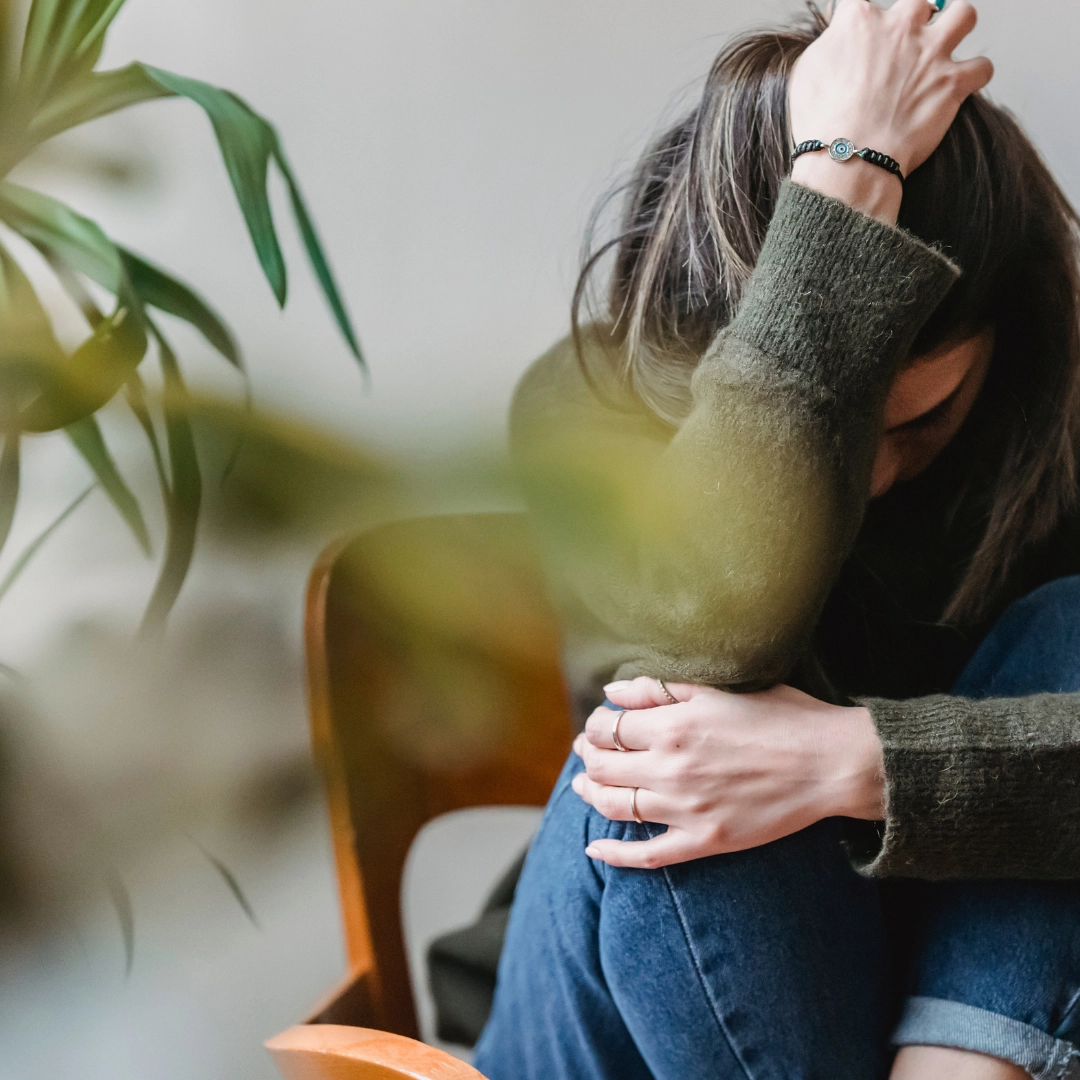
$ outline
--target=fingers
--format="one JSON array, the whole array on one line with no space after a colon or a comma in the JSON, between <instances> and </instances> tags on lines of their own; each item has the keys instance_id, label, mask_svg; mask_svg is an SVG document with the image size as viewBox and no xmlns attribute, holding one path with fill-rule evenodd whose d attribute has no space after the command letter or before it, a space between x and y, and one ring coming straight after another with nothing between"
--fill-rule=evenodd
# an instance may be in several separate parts
<instances>
[{"instance_id":1,"label":"fingers","mask_svg":"<svg viewBox=\"0 0 1080 1080\"><path fill-rule=\"evenodd\" d=\"M623 787L648 786L655 782L655 763L652 755L639 753L621 753L615 750L595 747L582 734L574 742L574 751L584 761L589 779L601 784ZM653 767L650 773L650 763Z\"/></svg>"},{"instance_id":2,"label":"fingers","mask_svg":"<svg viewBox=\"0 0 1080 1080\"><path fill-rule=\"evenodd\" d=\"M607 750L617 750L614 739L615 722L617 718L619 742L624 749L641 751L651 748L658 720L651 710L632 711L613 710L603 706L593 711L586 723L585 737L592 746Z\"/></svg>"},{"instance_id":3,"label":"fingers","mask_svg":"<svg viewBox=\"0 0 1080 1080\"><path fill-rule=\"evenodd\" d=\"M597 783L582 772L573 777L571 786L578 795L604 817L612 821L634 821L633 801L642 820L666 824L670 824L673 808L665 798L647 789L641 788L613 786Z\"/></svg>"},{"instance_id":4,"label":"fingers","mask_svg":"<svg viewBox=\"0 0 1080 1080\"><path fill-rule=\"evenodd\" d=\"M977 12L973 5L965 0L953 0L933 26L932 31L940 40L943 49L949 56L975 27L978 19Z\"/></svg>"},{"instance_id":5,"label":"fingers","mask_svg":"<svg viewBox=\"0 0 1080 1080\"><path fill-rule=\"evenodd\" d=\"M690 834L670 826L667 832L645 841L620 841L605 839L594 841L586 849L587 855L615 867L656 869L675 863L687 861L706 853L698 849L698 844Z\"/></svg>"},{"instance_id":6,"label":"fingers","mask_svg":"<svg viewBox=\"0 0 1080 1080\"><path fill-rule=\"evenodd\" d=\"M928 0L897 0L888 11L889 16L904 18L918 25L925 25L937 11L937 7Z\"/></svg>"},{"instance_id":7,"label":"fingers","mask_svg":"<svg viewBox=\"0 0 1080 1080\"><path fill-rule=\"evenodd\" d=\"M962 94L966 97L983 89L991 80L994 74L994 67L991 61L985 57L978 57L955 64L960 89Z\"/></svg>"},{"instance_id":8,"label":"fingers","mask_svg":"<svg viewBox=\"0 0 1080 1080\"><path fill-rule=\"evenodd\" d=\"M678 702L690 700L701 688L686 684L662 682L655 678L639 677L633 680L614 682L604 688L609 700L623 708L630 709L642 709L673 704L672 697Z\"/></svg>"}]
</instances>

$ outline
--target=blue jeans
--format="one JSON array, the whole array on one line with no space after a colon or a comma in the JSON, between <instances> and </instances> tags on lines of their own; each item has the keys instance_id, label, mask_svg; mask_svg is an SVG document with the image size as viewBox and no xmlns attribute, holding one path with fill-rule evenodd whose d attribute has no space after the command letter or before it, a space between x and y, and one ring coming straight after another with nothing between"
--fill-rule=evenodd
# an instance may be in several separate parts
<instances>
[{"instance_id":1,"label":"blue jeans","mask_svg":"<svg viewBox=\"0 0 1080 1080\"><path fill-rule=\"evenodd\" d=\"M664 827L607 821L569 788L582 763L572 755L557 784L520 879L501 962L492 1017L476 1050L476 1066L494 1080L883 1080L898 1044L931 1044L969 1049L1009 1060L1038 1078L1080 1078L1080 883L1015 881L873 881L854 873L843 848L846 821L834 818L765 846L652 871L612 868L584 856L585 845L596 838L643 839ZM1080 690L1080 576L1052 582L1012 606L980 647L957 683L957 694L1007 696Z\"/></svg>"}]
</instances>

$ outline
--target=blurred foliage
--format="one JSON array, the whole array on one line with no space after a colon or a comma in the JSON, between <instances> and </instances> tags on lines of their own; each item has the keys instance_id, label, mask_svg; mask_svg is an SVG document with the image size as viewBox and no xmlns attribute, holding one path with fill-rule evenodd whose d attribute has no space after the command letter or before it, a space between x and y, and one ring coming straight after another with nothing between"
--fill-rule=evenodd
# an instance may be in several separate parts
<instances>
[{"instance_id":1,"label":"blurred foliage","mask_svg":"<svg viewBox=\"0 0 1080 1080\"><path fill-rule=\"evenodd\" d=\"M191 287L109 238L99 225L41 192L0 179L0 223L35 247L85 317L87 338L70 354L58 343L50 315L19 262L0 237L0 546L7 540L19 496L21 445L26 436L64 432L145 551L151 550L143 509L109 452L96 414L120 396L141 425L159 482L168 526L159 577L144 618L144 629L162 628L190 567L202 504L205 467L196 448L188 392L179 363L151 310L163 311L196 327L226 363L242 371L240 351L222 318ZM274 127L231 92L137 62L116 70L96 71L107 31L126 0L33 0L28 10L14 0L0 0L0 178L47 140L93 119L157 98L181 96L200 106L210 120L261 267L280 305L286 302L287 274L268 199L267 184L271 161L282 176L310 262L345 341L362 366L360 349L304 200ZM144 388L141 365L154 359L160 367L168 407L151 402ZM95 297L109 295L104 311Z\"/></svg>"}]
</instances>

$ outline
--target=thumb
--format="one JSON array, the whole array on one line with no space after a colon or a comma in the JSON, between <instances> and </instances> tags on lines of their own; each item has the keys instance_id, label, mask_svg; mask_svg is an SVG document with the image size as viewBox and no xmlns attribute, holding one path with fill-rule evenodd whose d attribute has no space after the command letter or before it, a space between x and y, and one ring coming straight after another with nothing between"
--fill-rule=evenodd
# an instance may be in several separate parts
<instances>
[{"instance_id":1,"label":"thumb","mask_svg":"<svg viewBox=\"0 0 1080 1080\"><path fill-rule=\"evenodd\" d=\"M604 687L608 699L619 707L627 709L643 709L669 705L690 700L703 688L687 684L662 682L658 679L643 676L632 680L616 681Z\"/></svg>"}]
</instances>

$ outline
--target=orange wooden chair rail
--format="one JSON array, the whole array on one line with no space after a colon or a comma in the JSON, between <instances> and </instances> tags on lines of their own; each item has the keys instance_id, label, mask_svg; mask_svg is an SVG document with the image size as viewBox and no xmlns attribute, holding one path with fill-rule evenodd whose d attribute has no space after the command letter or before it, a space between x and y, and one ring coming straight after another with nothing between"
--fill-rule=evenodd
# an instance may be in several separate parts
<instances>
[{"instance_id":1,"label":"orange wooden chair rail","mask_svg":"<svg viewBox=\"0 0 1080 1080\"><path fill-rule=\"evenodd\" d=\"M421 827L439 814L476 805L544 805L569 750L572 723L559 663L559 633L521 514L483 514L421 519L389 525L327 549L311 573L306 607L306 642L313 748L325 782L346 942L348 976L304 1024L266 1044L287 1080L361 1080L404 1077L445 1080L475 1080L481 1075L455 1058L420 1043L401 921L401 876L410 845Z\"/></svg>"}]
</instances>

